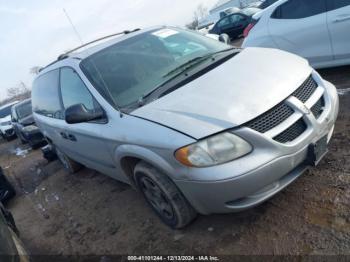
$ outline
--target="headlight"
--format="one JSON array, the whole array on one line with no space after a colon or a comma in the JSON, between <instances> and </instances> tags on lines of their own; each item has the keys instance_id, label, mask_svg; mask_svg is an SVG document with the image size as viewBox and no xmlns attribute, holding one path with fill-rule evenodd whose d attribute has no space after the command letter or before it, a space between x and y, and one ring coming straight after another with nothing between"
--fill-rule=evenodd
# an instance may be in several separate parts
<instances>
[{"instance_id":1,"label":"headlight","mask_svg":"<svg viewBox=\"0 0 350 262\"><path fill-rule=\"evenodd\" d=\"M11 121L5 121L7 122L3 122L2 121L1 126L7 126L11 125Z\"/></svg>"},{"instance_id":2,"label":"headlight","mask_svg":"<svg viewBox=\"0 0 350 262\"><path fill-rule=\"evenodd\" d=\"M253 147L248 143L239 137L231 133L227 132L216 135L179 149L175 152L175 156L178 161L187 166L194 167L205 167L212 166L228 162L243 156L251 152Z\"/></svg>"},{"instance_id":3,"label":"headlight","mask_svg":"<svg viewBox=\"0 0 350 262\"><path fill-rule=\"evenodd\" d=\"M22 131L27 132L31 132L38 129L38 127L33 125L31 125L23 127Z\"/></svg>"}]
</instances>

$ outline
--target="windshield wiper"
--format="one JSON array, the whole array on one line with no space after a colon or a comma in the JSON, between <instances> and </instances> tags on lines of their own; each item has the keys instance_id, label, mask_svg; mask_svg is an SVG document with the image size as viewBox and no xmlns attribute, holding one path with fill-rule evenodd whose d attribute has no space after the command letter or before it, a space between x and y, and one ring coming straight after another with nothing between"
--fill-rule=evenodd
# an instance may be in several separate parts
<instances>
[{"instance_id":1,"label":"windshield wiper","mask_svg":"<svg viewBox=\"0 0 350 262\"><path fill-rule=\"evenodd\" d=\"M214 55L236 49L235 47L231 47L233 48L229 48L214 52L208 54L203 56L199 56L194 58L175 68L163 76L163 78L167 77L180 70L181 70L180 74L186 71L194 66L199 64L210 58L213 58Z\"/></svg>"},{"instance_id":2,"label":"windshield wiper","mask_svg":"<svg viewBox=\"0 0 350 262\"><path fill-rule=\"evenodd\" d=\"M232 47L230 48L224 49L219 51L213 52L203 56L196 57L188 61L172 70L163 76L163 78L165 78L173 74L181 69L182 69L180 72L174 75L170 78L158 85L150 91L147 93L141 96L138 100L138 105L141 106L144 104L145 99L151 95L157 90L165 85L174 79L181 75L189 69L196 65L197 65L205 61L210 58L216 59L212 58L217 54L227 52L231 50L237 49L236 47Z\"/></svg>"}]
</instances>

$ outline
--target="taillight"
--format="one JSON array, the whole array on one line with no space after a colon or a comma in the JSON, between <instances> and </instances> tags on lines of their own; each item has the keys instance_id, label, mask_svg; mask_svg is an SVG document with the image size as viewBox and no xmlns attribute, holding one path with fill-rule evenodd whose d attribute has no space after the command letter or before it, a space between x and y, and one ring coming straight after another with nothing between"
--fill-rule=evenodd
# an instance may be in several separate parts
<instances>
[{"instance_id":1,"label":"taillight","mask_svg":"<svg viewBox=\"0 0 350 262\"><path fill-rule=\"evenodd\" d=\"M243 35L245 39L249 34L249 33L254 26L258 23L258 20L252 20L252 21L244 30Z\"/></svg>"}]
</instances>

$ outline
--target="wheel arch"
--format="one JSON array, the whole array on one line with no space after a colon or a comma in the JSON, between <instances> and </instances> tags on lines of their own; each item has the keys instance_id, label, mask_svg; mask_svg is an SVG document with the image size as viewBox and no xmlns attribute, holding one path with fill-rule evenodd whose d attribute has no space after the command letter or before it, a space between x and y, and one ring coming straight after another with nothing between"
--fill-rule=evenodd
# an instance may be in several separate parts
<instances>
[{"instance_id":1,"label":"wheel arch","mask_svg":"<svg viewBox=\"0 0 350 262\"><path fill-rule=\"evenodd\" d=\"M153 166L166 175L172 180L171 174L175 171L174 170L167 161L156 153L146 148L136 145L123 145L118 147L115 151L115 162L120 164L121 169L132 185L135 186L134 180L133 176L135 176L133 172L136 165L141 161L143 161Z\"/></svg>"}]
</instances>

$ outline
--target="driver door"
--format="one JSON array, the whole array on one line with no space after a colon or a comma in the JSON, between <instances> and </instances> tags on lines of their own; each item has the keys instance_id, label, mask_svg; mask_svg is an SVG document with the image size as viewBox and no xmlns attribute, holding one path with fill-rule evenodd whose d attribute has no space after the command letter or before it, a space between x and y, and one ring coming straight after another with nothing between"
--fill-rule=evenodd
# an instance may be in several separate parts
<instances>
[{"instance_id":1,"label":"driver door","mask_svg":"<svg viewBox=\"0 0 350 262\"><path fill-rule=\"evenodd\" d=\"M60 132L63 150L68 156L90 168L98 170L103 173L105 173L114 166L111 156L108 152L106 145L101 136L106 121L100 120L83 123L69 124L65 121ZM64 67L60 69L60 89L64 110L73 105L82 104L90 111L102 109L85 85L75 70L68 67Z\"/></svg>"}]
</instances>

